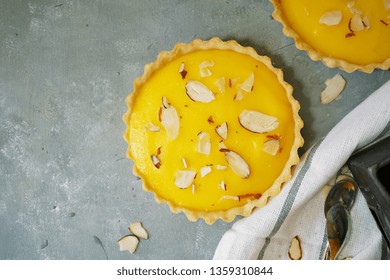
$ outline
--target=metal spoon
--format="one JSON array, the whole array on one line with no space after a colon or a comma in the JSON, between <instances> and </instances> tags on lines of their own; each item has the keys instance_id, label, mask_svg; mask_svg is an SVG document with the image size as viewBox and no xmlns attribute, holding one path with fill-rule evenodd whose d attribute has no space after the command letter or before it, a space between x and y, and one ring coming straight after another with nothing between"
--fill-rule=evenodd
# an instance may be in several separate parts
<instances>
[{"instance_id":1,"label":"metal spoon","mask_svg":"<svg viewBox=\"0 0 390 280\"><path fill-rule=\"evenodd\" d=\"M357 187L353 179L350 177L343 175L341 180L336 180L336 184L331 189L326 199L324 208L326 220L326 227L328 239L328 247L325 259L337 259L339 254L346 244L345 240L348 240L351 233L350 228L351 221L349 212L351 209L354 203L357 191Z\"/></svg>"}]
</instances>

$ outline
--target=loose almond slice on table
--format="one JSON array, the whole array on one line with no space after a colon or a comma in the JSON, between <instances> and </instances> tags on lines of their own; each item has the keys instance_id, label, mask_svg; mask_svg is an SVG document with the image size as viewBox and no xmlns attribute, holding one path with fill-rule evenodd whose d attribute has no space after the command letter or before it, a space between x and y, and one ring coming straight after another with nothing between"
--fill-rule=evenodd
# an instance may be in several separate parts
<instances>
[{"instance_id":1,"label":"loose almond slice on table","mask_svg":"<svg viewBox=\"0 0 390 280\"><path fill-rule=\"evenodd\" d=\"M176 108L169 104L168 100L164 97L163 96L162 101L163 105L160 108L159 115L159 119L161 123L165 129L168 136L169 137L173 139L176 139L179 133L180 123L180 121Z\"/></svg>"},{"instance_id":2,"label":"loose almond slice on table","mask_svg":"<svg viewBox=\"0 0 390 280\"><path fill-rule=\"evenodd\" d=\"M280 141L276 139L272 139L265 141L263 147L263 151L273 156L274 156L279 152L280 146Z\"/></svg>"},{"instance_id":3,"label":"loose almond slice on table","mask_svg":"<svg viewBox=\"0 0 390 280\"><path fill-rule=\"evenodd\" d=\"M198 146L197 148L198 152L204 154L209 155L211 150L211 143L209 135L207 133L202 131L198 135Z\"/></svg>"},{"instance_id":4,"label":"loose almond slice on table","mask_svg":"<svg viewBox=\"0 0 390 280\"><path fill-rule=\"evenodd\" d=\"M192 80L191 80L186 83L185 89L186 87L186 93L189 97L192 100L196 102L208 103L214 100L215 99L215 95L214 94L207 86L202 83L198 81Z\"/></svg>"},{"instance_id":5,"label":"loose almond slice on table","mask_svg":"<svg viewBox=\"0 0 390 280\"><path fill-rule=\"evenodd\" d=\"M128 229L129 229L130 233L131 232L136 236L143 239L147 240L148 238L148 233L142 225L141 222L135 222L130 225Z\"/></svg>"},{"instance_id":6,"label":"loose almond slice on table","mask_svg":"<svg viewBox=\"0 0 390 280\"><path fill-rule=\"evenodd\" d=\"M135 236L131 235L127 235L118 240L118 243L120 247L120 251L128 251L133 254L136 250L138 246L139 242L139 239Z\"/></svg>"},{"instance_id":7,"label":"loose almond slice on table","mask_svg":"<svg viewBox=\"0 0 390 280\"><path fill-rule=\"evenodd\" d=\"M344 89L346 82L340 74L336 74L334 77L325 81L326 88L322 91L320 95L322 105L323 104L328 104L338 97Z\"/></svg>"},{"instance_id":8,"label":"loose almond slice on table","mask_svg":"<svg viewBox=\"0 0 390 280\"><path fill-rule=\"evenodd\" d=\"M187 170L181 170L176 173L176 178L175 176L174 182L176 186L182 189L185 189L191 186L196 176L196 172L195 171Z\"/></svg>"},{"instance_id":9,"label":"loose almond slice on table","mask_svg":"<svg viewBox=\"0 0 390 280\"><path fill-rule=\"evenodd\" d=\"M269 132L277 128L279 124L278 119L278 118L255 111L249 110L244 110L240 113L239 118L239 123L246 129L252 132L257 133L264 133Z\"/></svg>"},{"instance_id":10,"label":"loose almond slice on table","mask_svg":"<svg viewBox=\"0 0 390 280\"><path fill-rule=\"evenodd\" d=\"M233 172L239 176L244 179L247 179L250 175L251 173L250 168L248 164L242 157L242 156L235 152L228 149L222 149L219 151L224 152L225 158Z\"/></svg>"},{"instance_id":11,"label":"loose almond slice on table","mask_svg":"<svg viewBox=\"0 0 390 280\"><path fill-rule=\"evenodd\" d=\"M228 126L226 122L225 122L222 124L217 126L216 129L215 128L217 134L224 140L228 139L227 138L228 130Z\"/></svg>"},{"instance_id":12,"label":"loose almond slice on table","mask_svg":"<svg viewBox=\"0 0 390 280\"><path fill-rule=\"evenodd\" d=\"M301 244L300 240L298 236L295 236L292 240L290 244L290 248L289 249L288 254L290 258L290 259L295 260L301 260L302 258L302 251Z\"/></svg>"}]
</instances>

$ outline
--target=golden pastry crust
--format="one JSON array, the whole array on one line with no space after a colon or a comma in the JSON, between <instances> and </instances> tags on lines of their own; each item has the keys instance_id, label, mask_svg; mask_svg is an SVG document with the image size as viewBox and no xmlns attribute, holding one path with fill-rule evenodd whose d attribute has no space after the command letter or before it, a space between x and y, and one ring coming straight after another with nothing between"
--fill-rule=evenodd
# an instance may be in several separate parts
<instances>
[{"instance_id":1,"label":"golden pastry crust","mask_svg":"<svg viewBox=\"0 0 390 280\"><path fill-rule=\"evenodd\" d=\"M124 139L128 143L127 156L134 161L134 158L130 148L131 144L130 133L130 121L134 102L142 85L147 82L152 75L162 67L177 58L189 53L200 50L209 50L213 49L226 50L231 50L239 53L246 54L263 64L276 75L279 82L285 89L287 99L292 108L294 128L294 139L289 157L280 175L268 189L257 199L249 200L245 205L233 208L227 210L213 211L191 210L177 205L155 193L145 182L146 181L142 174L140 173L136 163L134 163L133 170L134 175L141 178L143 189L154 194L155 200L159 203L166 203L173 213L178 213L183 212L187 217L189 221L195 221L201 218L208 224L213 224L218 218L229 223L238 215L247 216L256 208L266 205L269 200L280 192L283 184L291 178L291 168L299 162L298 149L303 146L303 140L300 131L303 126L303 122L298 113L300 106L298 102L294 99L292 94L293 90L291 86L283 80L283 74L281 70L273 67L271 61L268 57L258 55L254 49L250 47L243 47L233 40L227 41L223 41L218 38L213 38L207 41L197 39L188 44L182 43L176 44L172 50L160 52L156 60L145 66L144 73L142 76L135 79L133 92L125 99L128 108L127 112L123 115L123 121L126 125L126 130L124 134Z\"/></svg>"},{"instance_id":2,"label":"golden pastry crust","mask_svg":"<svg viewBox=\"0 0 390 280\"><path fill-rule=\"evenodd\" d=\"M289 24L283 12L281 5L281 0L270 0L274 7L272 15L275 20L281 23L283 27L283 31L284 35L293 39L296 47L300 50L306 51L310 58L314 61L322 61L325 66L332 68L339 68L349 73L351 73L355 71L359 71L367 73L372 73L375 69L388 70L390 67L390 57L380 63L371 63L364 65L357 64L351 63L341 58L336 58L328 56L320 52L304 41L301 37Z\"/></svg>"}]
</instances>

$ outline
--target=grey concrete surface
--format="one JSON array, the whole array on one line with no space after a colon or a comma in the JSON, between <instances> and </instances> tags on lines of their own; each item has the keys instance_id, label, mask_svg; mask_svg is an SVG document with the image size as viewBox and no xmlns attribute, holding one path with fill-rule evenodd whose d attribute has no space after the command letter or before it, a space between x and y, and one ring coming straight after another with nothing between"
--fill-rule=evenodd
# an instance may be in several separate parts
<instances>
[{"instance_id":1,"label":"grey concrete surface","mask_svg":"<svg viewBox=\"0 0 390 280\"><path fill-rule=\"evenodd\" d=\"M295 97L302 103L301 115L305 122L303 132L306 142L302 153L334 126L338 121L371 93L390 78L390 71L376 71L372 74L356 73L348 74L336 69L328 69L319 62L312 62L305 53L296 49L291 39L282 36L281 25L271 18L272 6L267 0L168 0L164 1L150 0L0 0L0 259L211 259L221 236L232 224L219 221L210 227L201 221L189 223L183 214L171 214L167 206L155 203L152 194L141 191L141 183L131 174L132 162L125 158L126 144L123 139L124 125L121 118L126 109L124 99L132 90L132 81L142 74L144 65L154 60L160 51L171 49L176 42L189 42L196 38L207 39L217 36L223 39L234 39L245 45L254 47L260 54L270 56L275 66L283 69L286 81L293 85ZM142 241L135 255L120 251L116 241L127 232L128 224L140 220L150 233L150 240ZM329 105L320 105L319 94L324 87L324 81L339 72L347 79L347 85L341 97Z\"/></svg>"}]
</instances>

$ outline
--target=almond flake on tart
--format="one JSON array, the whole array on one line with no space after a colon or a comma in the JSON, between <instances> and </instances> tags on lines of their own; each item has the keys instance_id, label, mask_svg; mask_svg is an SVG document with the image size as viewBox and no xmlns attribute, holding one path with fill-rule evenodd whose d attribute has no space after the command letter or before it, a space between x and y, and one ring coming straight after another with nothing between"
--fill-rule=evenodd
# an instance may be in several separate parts
<instances>
[{"instance_id":1,"label":"almond flake on tart","mask_svg":"<svg viewBox=\"0 0 390 280\"><path fill-rule=\"evenodd\" d=\"M256 208L265 206L270 198L278 194L284 182L291 178L291 167L299 162L298 149L304 144L300 131L304 123L298 113L300 105L293 97L291 86L284 81L282 70L274 68L268 57L258 55L253 48L240 46L236 41L223 41L218 38L213 38L207 41L197 40L187 44L177 43L171 51L162 51L153 63L146 65L144 74L134 81L134 90L126 99L128 109L122 118L126 126L124 137L128 144L127 155L133 162L133 173L142 179L142 184L145 191L152 192L157 202L167 204L173 213L184 213L191 222L202 218L207 224L212 224L218 219L230 222L238 216L247 216ZM273 151L271 156L268 141L278 135L278 152ZM151 124L161 124L159 132L152 133L146 129ZM249 93L241 100L233 100L239 90Z\"/></svg>"},{"instance_id":2,"label":"almond flake on tart","mask_svg":"<svg viewBox=\"0 0 390 280\"><path fill-rule=\"evenodd\" d=\"M273 17L283 25L283 33L287 36L293 38L298 49L306 51L311 59L315 61L321 61L327 66L332 68L337 67L347 72L360 71L370 73L376 69L386 70L390 68L390 23L390 9L388 0L357 0L351 1L329 0L325 1L301 0L270 0L274 6Z\"/></svg>"}]
</instances>

